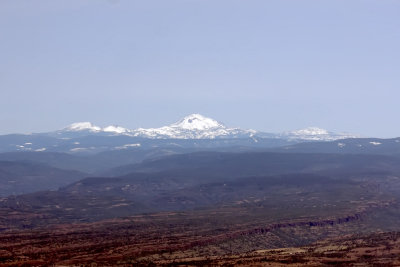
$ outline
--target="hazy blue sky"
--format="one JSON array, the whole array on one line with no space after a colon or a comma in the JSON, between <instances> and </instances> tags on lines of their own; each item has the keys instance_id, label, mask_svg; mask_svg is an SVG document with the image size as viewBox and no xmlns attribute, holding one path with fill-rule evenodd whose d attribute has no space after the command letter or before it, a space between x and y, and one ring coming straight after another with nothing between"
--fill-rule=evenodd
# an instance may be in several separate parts
<instances>
[{"instance_id":1,"label":"hazy blue sky","mask_svg":"<svg viewBox=\"0 0 400 267\"><path fill-rule=\"evenodd\" d=\"M145 127L156 127L171 123L190 113L199 113L216 119L228 125L273 132L316 126L336 131L347 131L372 136L389 137L400 136L400 0L390 0L273 1L265 0L170 0L114 1L98 0L32 1L2 0L0 6L0 133L54 130L76 121L90 121L99 125L117 124L128 128Z\"/></svg>"}]
</instances>

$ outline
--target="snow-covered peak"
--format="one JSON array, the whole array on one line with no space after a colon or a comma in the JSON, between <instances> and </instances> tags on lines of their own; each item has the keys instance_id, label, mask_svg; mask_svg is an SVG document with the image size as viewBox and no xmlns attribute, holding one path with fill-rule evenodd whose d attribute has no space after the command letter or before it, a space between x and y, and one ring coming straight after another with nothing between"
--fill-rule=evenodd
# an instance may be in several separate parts
<instances>
[{"instance_id":1,"label":"snow-covered peak","mask_svg":"<svg viewBox=\"0 0 400 267\"><path fill-rule=\"evenodd\" d=\"M77 122L79 123L74 123L70 125L63 129L63 130L68 131L87 131L98 132L102 130L100 127L94 125L90 122Z\"/></svg>"},{"instance_id":2,"label":"snow-covered peak","mask_svg":"<svg viewBox=\"0 0 400 267\"><path fill-rule=\"evenodd\" d=\"M121 134L130 132L130 130L119 126L110 125L112 126L108 126L104 128L103 129L104 132L113 133Z\"/></svg>"},{"instance_id":3,"label":"snow-covered peak","mask_svg":"<svg viewBox=\"0 0 400 267\"><path fill-rule=\"evenodd\" d=\"M132 131L130 135L148 138L164 139L168 138L175 139L204 139L227 138L243 138L253 136L256 131L250 130L244 130L237 128L228 128L217 121L199 114L192 114L185 117L179 121L168 126L157 128L152 128L146 129L140 128Z\"/></svg>"},{"instance_id":4,"label":"snow-covered peak","mask_svg":"<svg viewBox=\"0 0 400 267\"><path fill-rule=\"evenodd\" d=\"M218 121L206 117L199 114L192 114L185 117L181 120L169 126L175 128L179 128L187 130L206 130L216 128L226 128L223 124L218 122Z\"/></svg>"}]
</instances>

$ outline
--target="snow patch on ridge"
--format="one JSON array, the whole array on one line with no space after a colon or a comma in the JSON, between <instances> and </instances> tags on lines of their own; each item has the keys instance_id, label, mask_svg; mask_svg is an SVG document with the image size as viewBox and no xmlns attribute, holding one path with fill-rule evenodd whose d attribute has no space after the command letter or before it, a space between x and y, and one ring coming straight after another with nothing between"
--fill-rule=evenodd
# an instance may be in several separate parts
<instances>
[{"instance_id":1,"label":"snow patch on ridge","mask_svg":"<svg viewBox=\"0 0 400 267\"><path fill-rule=\"evenodd\" d=\"M371 144L377 146L377 145L381 145L383 143L378 142L370 141L372 142L368 142Z\"/></svg>"},{"instance_id":2,"label":"snow patch on ridge","mask_svg":"<svg viewBox=\"0 0 400 267\"><path fill-rule=\"evenodd\" d=\"M347 145L343 143L338 143L337 146L341 148L345 147Z\"/></svg>"},{"instance_id":3,"label":"snow patch on ridge","mask_svg":"<svg viewBox=\"0 0 400 267\"><path fill-rule=\"evenodd\" d=\"M114 148L118 150L122 149L126 149L132 147L140 147L141 145L140 143L136 143L134 144L126 144L122 146L118 146Z\"/></svg>"}]
</instances>

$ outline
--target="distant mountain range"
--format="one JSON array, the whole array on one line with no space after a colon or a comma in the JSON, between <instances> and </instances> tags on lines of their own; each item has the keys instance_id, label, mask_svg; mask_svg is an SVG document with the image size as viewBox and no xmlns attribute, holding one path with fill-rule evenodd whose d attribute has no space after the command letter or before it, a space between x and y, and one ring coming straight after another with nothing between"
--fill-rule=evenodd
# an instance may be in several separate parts
<instances>
[{"instance_id":1,"label":"distant mountain range","mask_svg":"<svg viewBox=\"0 0 400 267\"><path fill-rule=\"evenodd\" d=\"M0 135L0 152L25 151L43 151L77 153L81 152L88 153L93 153L110 150L132 149L177 148L195 148L240 147L273 147L284 146L311 141L330 141L349 138L357 138L357 135L345 133L336 133L314 127L282 133L267 133L249 129L231 128L213 119L197 114L192 114L172 124L158 128L147 128L129 129L118 126L99 127L89 122L78 122L56 131L44 133Z\"/></svg>"},{"instance_id":2,"label":"distant mountain range","mask_svg":"<svg viewBox=\"0 0 400 267\"><path fill-rule=\"evenodd\" d=\"M249 138L253 137L276 138L296 140L331 141L333 140L360 137L356 135L345 133L336 133L315 127L311 127L294 131L274 134L262 132L250 129L232 128L227 127L222 123L210 118L197 114L191 114L176 122L170 125L157 128L147 128L129 129L122 127L113 125L102 128L89 122L82 122L74 123L65 128L48 134L53 136L74 135L100 134L105 135L125 135L135 137L158 139L204 139L227 138Z\"/></svg>"}]
</instances>

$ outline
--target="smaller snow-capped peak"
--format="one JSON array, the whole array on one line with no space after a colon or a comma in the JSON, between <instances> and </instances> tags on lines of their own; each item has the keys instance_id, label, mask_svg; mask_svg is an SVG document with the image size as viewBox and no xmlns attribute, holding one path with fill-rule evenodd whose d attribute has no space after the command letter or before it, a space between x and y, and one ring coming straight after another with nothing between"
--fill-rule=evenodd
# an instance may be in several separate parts
<instances>
[{"instance_id":1,"label":"smaller snow-capped peak","mask_svg":"<svg viewBox=\"0 0 400 267\"><path fill-rule=\"evenodd\" d=\"M283 136L290 139L307 140L312 141L330 141L349 138L355 138L360 136L358 136L353 134L345 133L339 133L331 132L327 130L321 128L315 127L309 127L302 129L283 133L282 136Z\"/></svg>"},{"instance_id":2,"label":"smaller snow-capped peak","mask_svg":"<svg viewBox=\"0 0 400 267\"><path fill-rule=\"evenodd\" d=\"M326 130L321 128L315 127L308 127L306 128L290 132L289 133L293 135L327 135L330 133Z\"/></svg>"},{"instance_id":3,"label":"smaller snow-capped peak","mask_svg":"<svg viewBox=\"0 0 400 267\"><path fill-rule=\"evenodd\" d=\"M102 129L105 132L121 134L130 132L130 130L119 126L111 125L109 126L108 126Z\"/></svg>"},{"instance_id":4,"label":"smaller snow-capped peak","mask_svg":"<svg viewBox=\"0 0 400 267\"><path fill-rule=\"evenodd\" d=\"M93 124L90 122L78 122L70 125L63 129L62 130L62 131L73 132L79 132L81 131L86 132L86 131L99 133L100 132L110 133L119 134L123 134L131 132L129 131L131 130L118 126L112 125L102 128Z\"/></svg>"},{"instance_id":5,"label":"smaller snow-capped peak","mask_svg":"<svg viewBox=\"0 0 400 267\"><path fill-rule=\"evenodd\" d=\"M68 131L87 131L98 132L102 130L100 127L94 125L90 122L78 122L70 125L63 129L63 130Z\"/></svg>"},{"instance_id":6,"label":"smaller snow-capped peak","mask_svg":"<svg viewBox=\"0 0 400 267\"><path fill-rule=\"evenodd\" d=\"M185 117L179 121L169 126L175 128L179 128L187 130L205 130L219 128L226 128L223 124L213 119L209 118L206 117L199 114L192 114Z\"/></svg>"}]
</instances>

